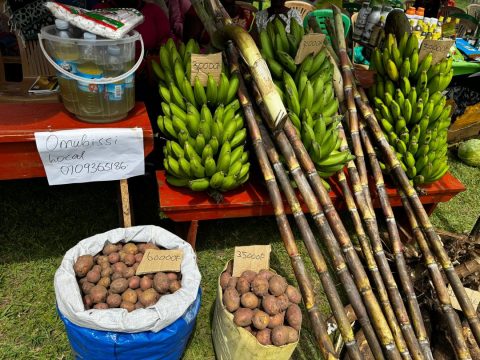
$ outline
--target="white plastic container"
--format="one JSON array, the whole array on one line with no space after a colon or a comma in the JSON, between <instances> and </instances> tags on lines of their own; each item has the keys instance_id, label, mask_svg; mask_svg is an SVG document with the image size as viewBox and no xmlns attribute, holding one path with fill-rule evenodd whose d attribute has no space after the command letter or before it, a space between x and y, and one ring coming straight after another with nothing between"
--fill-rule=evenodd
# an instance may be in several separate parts
<instances>
[{"instance_id":1,"label":"white plastic container","mask_svg":"<svg viewBox=\"0 0 480 360\"><path fill-rule=\"evenodd\" d=\"M56 63L68 72L76 73L77 69L76 69L80 56L78 46L66 43L55 48L54 57ZM57 72L58 81L61 89L62 102L67 110L73 113L77 112L79 108L78 104L77 85L76 81L66 76L59 72ZM73 37L69 23L59 19L55 20L56 33L61 38L67 39Z\"/></svg>"},{"instance_id":2,"label":"white plastic container","mask_svg":"<svg viewBox=\"0 0 480 360\"><path fill-rule=\"evenodd\" d=\"M142 38L138 32L132 31L125 37L117 40L93 38L94 34L84 35L84 39L71 38L59 36L54 24L41 29L39 36L40 46L47 59L61 75L69 79L76 81L78 108L66 108L83 121L97 123L107 123L117 121L125 118L134 105L134 74L143 60L144 50ZM76 72L69 72L60 66L62 52L57 49L64 49L68 46L80 52L80 57L75 62ZM126 88L120 99L113 99L106 96L105 90L111 85L128 83L128 92ZM120 50L114 50L114 53L119 53L118 58L119 62L118 67L114 72L108 65L112 55L108 53L108 47L116 47ZM138 40L141 44L141 52L138 60L135 64L135 44ZM68 90L60 84L60 92ZM62 55L72 61L71 56Z\"/></svg>"}]
</instances>

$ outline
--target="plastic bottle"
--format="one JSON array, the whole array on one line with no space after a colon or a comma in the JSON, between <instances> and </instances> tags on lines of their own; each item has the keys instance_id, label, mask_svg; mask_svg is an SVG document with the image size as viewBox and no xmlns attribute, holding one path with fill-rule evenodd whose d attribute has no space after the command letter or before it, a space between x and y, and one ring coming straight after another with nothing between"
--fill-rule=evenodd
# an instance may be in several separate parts
<instances>
[{"instance_id":1,"label":"plastic bottle","mask_svg":"<svg viewBox=\"0 0 480 360\"><path fill-rule=\"evenodd\" d=\"M405 13L413 31L414 28L416 24L417 20L415 13L416 10L415 7L409 7Z\"/></svg>"},{"instance_id":2,"label":"plastic bottle","mask_svg":"<svg viewBox=\"0 0 480 360\"><path fill-rule=\"evenodd\" d=\"M56 63L69 72L76 73L77 69L77 63L79 59L79 49L74 43L68 40L71 38L69 23L63 20L57 19L55 21L56 33L62 40L58 42L54 50ZM74 114L78 109L78 98L76 81L60 73L57 73L58 80L63 103L66 109Z\"/></svg>"},{"instance_id":3,"label":"plastic bottle","mask_svg":"<svg viewBox=\"0 0 480 360\"><path fill-rule=\"evenodd\" d=\"M380 6L374 6L368 17L366 26L362 35L362 41L367 42L369 41L373 27L377 24L380 19L380 15L381 11L380 10Z\"/></svg>"},{"instance_id":4,"label":"plastic bottle","mask_svg":"<svg viewBox=\"0 0 480 360\"><path fill-rule=\"evenodd\" d=\"M387 5L383 6L383 7L381 11L380 17L384 17L384 19L386 19L389 13L393 10L392 6Z\"/></svg>"},{"instance_id":5,"label":"plastic bottle","mask_svg":"<svg viewBox=\"0 0 480 360\"><path fill-rule=\"evenodd\" d=\"M360 41L367 21L367 19L372 9L369 6L369 2L364 2L358 14L354 29L353 36L353 40L358 41Z\"/></svg>"},{"instance_id":6,"label":"plastic bottle","mask_svg":"<svg viewBox=\"0 0 480 360\"><path fill-rule=\"evenodd\" d=\"M77 70L77 75L85 78L85 81L78 81L79 108L78 117L91 121L99 120L103 120L106 116L103 105L102 96L104 88L104 85L93 84L88 81L88 79L95 79L103 77L103 69L98 65L97 60L95 41L96 41L96 35L89 33L84 33L84 40L88 40L80 46L80 53L84 62L78 65Z\"/></svg>"},{"instance_id":7,"label":"plastic bottle","mask_svg":"<svg viewBox=\"0 0 480 360\"><path fill-rule=\"evenodd\" d=\"M381 16L379 21L374 27L371 33L370 39L369 40L369 44L372 46L377 46L378 44L379 37L381 33L381 32L385 25L385 21L386 17L385 16Z\"/></svg>"},{"instance_id":8,"label":"plastic bottle","mask_svg":"<svg viewBox=\"0 0 480 360\"><path fill-rule=\"evenodd\" d=\"M104 88L104 99L106 112L111 120L117 120L124 117L128 113L125 92L125 81L121 81L114 83L106 84ZM107 61L104 68L104 77L116 77L122 75L124 71L124 66L122 59L121 48L116 45L109 45L107 48Z\"/></svg>"},{"instance_id":9,"label":"plastic bottle","mask_svg":"<svg viewBox=\"0 0 480 360\"><path fill-rule=\"evenodd\" d=\"M422 7L418 7L415 13L415 16L416 14L418 20L422 20L424 19L424 15L425 9Z\"/></svg>"}]
</instances>

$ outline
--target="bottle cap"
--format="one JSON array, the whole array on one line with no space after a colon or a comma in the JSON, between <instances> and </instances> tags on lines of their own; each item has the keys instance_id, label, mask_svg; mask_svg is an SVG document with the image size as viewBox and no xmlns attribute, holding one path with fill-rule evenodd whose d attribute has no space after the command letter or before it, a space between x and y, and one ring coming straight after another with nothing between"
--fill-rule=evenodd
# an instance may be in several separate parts
<instances>
[{"instance_id":1,"label":"bottle cap","mask_svg":"<svg viewBox=\"0 0 480 360\"><path fill-rule=\"evenodd\" d=\"M119 56L121 52L121 50L119 46L115 45L109 45L107 48L107 53L113 56Z\"/></svg>"},{"instance_id":2,"label":"bottle cap","mask_svg":"<svg viewBox=\"0 0 480 360\"><path fill-rule=\"evenodd\" d=\"M66 21L59 19L55 19L55 25L57 29L62 30L67 30L69 27L69 23Z\"/></svg>"},{"instance_id":3,"label":"bottle cap","mask_svg":"<svg viewBox=\"0 0 480 360\"><path fill-rule=\"evenodd\" d=\"M83 34L83 38L89 40L96 40L97 37L96 34L95 34L88 32L84 32Z\"/></svg>"}]
</instances>

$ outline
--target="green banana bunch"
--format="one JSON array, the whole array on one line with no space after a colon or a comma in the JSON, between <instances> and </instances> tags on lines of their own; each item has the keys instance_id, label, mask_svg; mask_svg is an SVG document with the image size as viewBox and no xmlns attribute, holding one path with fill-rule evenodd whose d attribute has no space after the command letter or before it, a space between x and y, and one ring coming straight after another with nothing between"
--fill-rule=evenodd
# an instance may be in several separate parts
<instances>
[{"instance_id":1,"label":"green banana bunch","mask_svg":"<svg viewBox=\"0 0 480 360\"><path fill-rule=\"evenodd\" d=\"M343 168L346 163L352 158L349 152L339 152L340 144L337 127L338 123L337 115L339 104L334 92L333 81L333 67L329 59L326 48L322 48L319 52L310 54L299 64L295 64L295 58L305 30L293 18L290 23L290 34L285 34L285 26L280 19L276 19L267 25L267 29L260 32L260 40L261 52L267 63L279 92L283 95L283 100L293 123L309 154L316 165L317 170L321 177L328 178Z\"/></svg>"},{"instance_id":2,"label":"green banana bunch","mask_svg":"<svg viewBox=\"0 0 480 360\"><path fill-rule=\"evenodd\" d=\"M157 123L160 130L168 139L163 149L164 157L164 166L167 173L167 182L174 186L187 187L194 191L204 191L210 189L223 192L237 188L248 180L250 166L248 152L244 148L247 136L239 101L236 99L239 82L238 77L234 75L229 77L225 72L221 73L218 82L209 74L206 86L202 86L197 76L192 85L188 71L191 54L199 52L198 44L192 39L186 44L181 43L177 46L170 41L160 48L160 63L153 64L154 71L159 80L159 92L162 99L162 115L158 116Z\"/></svg>"},{"instance_id":3,"label":"green banana bunch","mask_svg":"<svg viewBox=\"0 0 480 360\"><path fill-rule=\"evenodd\" d=\"M418 47L418 40L415 35L404 34L400 40L389 34L386 40L386 45L384 50L375 49L371 58L371 68L376 71L376 85L369 90L369 96L374 108L374 112L400 162L408 177L417 185L430 183L439 179L445 174L448 169L447 158L446 131L450 123L450 116L451 108L446 106L446 99L442 92L448 87L453 75L452 66L452 58L444 59L438 63L434 64L432 54L428 54L419 60Z\"/></svg>"}]
</instances>

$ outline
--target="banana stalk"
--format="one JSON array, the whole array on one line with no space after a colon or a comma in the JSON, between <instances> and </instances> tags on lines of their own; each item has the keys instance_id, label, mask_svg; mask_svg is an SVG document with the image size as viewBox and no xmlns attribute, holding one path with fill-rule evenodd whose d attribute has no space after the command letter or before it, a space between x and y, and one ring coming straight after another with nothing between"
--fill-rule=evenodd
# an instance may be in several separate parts
<instances>
[{"instance_id":1,"label":"banana stalk","mask_svg":"<svg viewBox=\"0 0 480 360\"><path fill-rule=\"evenodd\" d=\"M275 132L275 140L281 151L302 195L322 237L326 244L340 280L347 291L347 295L363 328L371 350L376 358L383 358L381 348L375 335L375 331L382 342L385 353L389 359L400 359L401 357L394 343L392 334L384 317L381 309L372 291L368 278L340 219L331 202L330 198L317 173L314 165L301 141L297 136L297 132L291 121L287 120L284 129L292 134L286 136L283 131ZM308 163L308 177L314 179L322 189L319 205L318 201L298 163L297 158L303 163ZM258 90L255 96L258 105L262 110L262 100ZM291 145L287 136L294 136L296 140ZM367 315L373 320L374 329L373 330ZM347 263L353 275L353 280L348 272ZM336 240L334 234L336 230L340 235ZM359 292L363 296L365 304L363 304ZM342 254L342 249L346 257L346 261ZM301 146L302 150L296 150Z\"/></svg>"},{"instance_id":2,"label":"banana stalk","mask_svg":"<svg viewBox=\"0 0 480 360\"><path fill-rule=\"evenodd\" d=\"M315 296L310 278L307 273L302 259L298 252L293 234L284 210L281 194L266 152L260 132L255 119L255 114L242 77L239 71L238 64L238 54L234 48L233 43L229 42L227 49L232 74L237 72L239 80L238 96L242 105L253 146L259 162L261 170L265 180L276 216L278 226L287 251L290 257L293 269L301 290L305 305L311 320L316 339L323 355L325 359L338 359L331 341L327 333L326 324L315 301Z\"/></svg>"},{"instance_id":3,"label":"banana stalk","mask_svg":"<svg viewBox=\"0 0 480 360\"><path fill-rule=\"evenodd\" d=\"M269 118L271 123L268 125L275 129L281 129L287 117L287 111L277 91L269 70L267 64L260 53L253 39L248 32L239 26L229 25L225 25L223 30L226 35L235 42L252 74L259 89L269 114Z\"/></svg>"},{"instance_id":4,"label":"banana stalk","mask_svg":"<svg viewBox=\"0 0 480 360\"><path fill-rule=\"evenodd\" d=\"M436 233L414 187L410 183L408 178L391 148L382 131L375 116L369 107L365 104L366 95L360 87L359 91L361 96L356 98L357 105L370 129L383 156L393 178L397 181L399 188L406 194L424 233L426 234L429 244L441 265L465 315L477 343L480 344L480 321L464 288L460 279L457 274L439 237Z\"/></svg>"}]
</instances>

